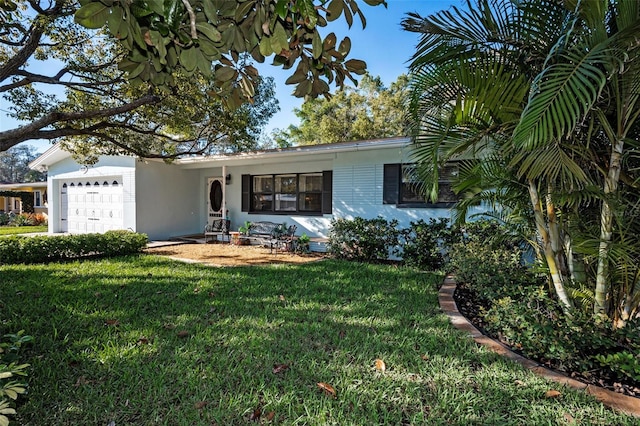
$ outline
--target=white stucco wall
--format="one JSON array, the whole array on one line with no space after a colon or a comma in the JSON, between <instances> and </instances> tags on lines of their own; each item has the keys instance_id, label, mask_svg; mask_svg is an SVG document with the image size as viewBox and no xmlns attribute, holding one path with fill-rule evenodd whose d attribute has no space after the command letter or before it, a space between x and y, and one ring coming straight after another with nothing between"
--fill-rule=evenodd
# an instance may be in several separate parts
<instances>
[{"instance_id":1,"label":"white stucco wall","mask_svg":"<svg viewBox=\"0 0 640 426\"><path fill-rule=\"evenodd\" d=\"M165 239L183 235L188 235L202 232L204 224L199 213L199 197L198 172L193 170L184 170L172 164L154 161L137 161L136 166L136 192L137 196L135 209L137 220L136 231L147 234L151 240Z\"/></svg>"},{"instance_id":2,"label":"white stucco wall","mask_svg":"<svg viewBox=\"0 0 640 426\"><path fill-rule=\"evenodd\" d=\"M408 147L404 147L362 152L350 152L339 154L334 162L333 180L333 210L335 218L348 218L361 217L369 219L380 216L388 220L397 219L400 227L408 227L411 221L422 219L427 220L431 218L450 217L450 210L446 208L399 208L394 205L383 204L383 180L384 164L395 163L411 163Z\"/></svg>"}]
</instances>

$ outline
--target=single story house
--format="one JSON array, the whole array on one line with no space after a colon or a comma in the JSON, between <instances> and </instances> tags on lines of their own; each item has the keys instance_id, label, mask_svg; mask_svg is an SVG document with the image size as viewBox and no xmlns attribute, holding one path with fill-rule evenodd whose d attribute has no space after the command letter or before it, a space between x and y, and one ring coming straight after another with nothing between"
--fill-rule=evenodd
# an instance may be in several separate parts
<instances>
[{"instance_id":1,"label":"single story house","mask_svg":"<svg viewBox=\"0 0 640 426\"><path fill-rule=\"evenodd\" d=\"M170 163L131 156L102 156L96 164L88 166L76 163L70 154L55 145L31 163L30 167L48 171L49 216L49 233L103 232L112 229L128 229L146 234L153 240L202 233L205 225L218 218L229 217L233 231L248 221L268 221L297 226L297 233L322 238L328 236L331 219L353 217L397 219L401 226L408 226L410 221L450 216L452 193L446 190L446 172L440 185L442 196L438 204L427 204L414 192L407 172L411 167L411 146L409 138L390 138L385 139L306 146L222 155L187 157ZM455 166L448 172L455 173Z\"/></svg>"},{"instance_id":2,"label":"single story house","mask_svg":"<svg viewBox=\"0 0 640 426\"><path fill-rule=\"evenodd\" d=\"M31 183L20 183L0 184L0 212L20 214L25 212L21 197L10 193L28 192L33 193L33 203L34 213L40 213L46 216L48 212L47 188L48 182L33 182Z\"/></svg>"}]
</instances>

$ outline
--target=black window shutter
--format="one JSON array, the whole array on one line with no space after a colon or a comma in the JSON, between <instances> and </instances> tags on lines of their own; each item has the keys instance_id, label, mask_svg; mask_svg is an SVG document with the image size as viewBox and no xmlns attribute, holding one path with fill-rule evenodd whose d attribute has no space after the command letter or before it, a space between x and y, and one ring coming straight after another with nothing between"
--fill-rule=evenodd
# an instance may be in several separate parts
<instances>
[{"instance_id":1,"label":"black window shutter","mask_svg":"<svg viewBox=\"0 0 640 426\"><path fill-rule=\"evenodd\" d=\"M401 174L401 164L397 163L398 164L384 164L383 181L383 204L397 204L399 200L399 193Z\"/></svg>"},{"instance_id":2,"label":"black window shutter","mask_svg":"<svg viewBox=\"0 0 640 426\"><path fill-rule=\"evenodd\" d=\"M332 171L330 170L328 171L323 171L322 204L322 214L332 214Z\"/></svg>"},{"instance_id":3,"label":"black window shutter","mask_svg":"<svg viewBox=\"0 0 640 426\"><path fill-rule=\"evenodd\" d=\"M241 202L241 211L246 212L250 211L250 197L251 177L247 174L243 174L241 181L241 189L242 193Z\"/></svg>"}]
</instances>

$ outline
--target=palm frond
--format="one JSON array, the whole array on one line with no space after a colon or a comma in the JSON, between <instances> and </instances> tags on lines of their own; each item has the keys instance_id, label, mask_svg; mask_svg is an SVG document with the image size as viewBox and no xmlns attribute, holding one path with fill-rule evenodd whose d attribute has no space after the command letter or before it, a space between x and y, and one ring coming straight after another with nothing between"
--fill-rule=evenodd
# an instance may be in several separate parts
<instances>
[{"instance_id":1,"label":"palm frond","mask_svg":"<svg viewBox=\"0 0 640 426\"><path fill-rule=\"evenodd\" d=\"M514 146L530 150L546 145L564 137L569 137L589 109L593 107L614 68L611 61L616 55L617 50L611 46L610 39L593 46L583 45L575 46L559 55L557 62L545 68L533 81L529 99L514 133Z\"/></svg>"}]
</instances>

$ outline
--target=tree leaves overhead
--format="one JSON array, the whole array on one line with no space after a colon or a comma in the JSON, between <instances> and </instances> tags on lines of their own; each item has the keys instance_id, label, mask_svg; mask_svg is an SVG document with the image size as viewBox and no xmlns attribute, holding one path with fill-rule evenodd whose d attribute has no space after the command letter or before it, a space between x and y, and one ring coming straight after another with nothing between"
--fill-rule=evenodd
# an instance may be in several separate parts
<instances>
[{"instance_id":1,"label":"tree leaves overhead","mask_svg":"<svg viewBox=\"0 0 640 426\"><path fill-rule=\"evenodd\" d=\"M159 88L169 88L173 81L166 77L179 68L188 74L199 72L209 76L213 63L229 61L226 65L236 69L235 79L229 84L229 79L219 80L218 88L210 94L219 97L232 107L238 107L242 101L251 100L257 84L256 76L248 75L237 58L244 52L250 53L255 61L263 62L265 57L274 56L274 65L289 69L297 62L308 62L304 69L296 69L297 77L290 81L295 84L294 95L300 97L315 97L328 94L331 82L342 88L347 78L355 82L353 74L362 75L367 67L363 61L345 59L350 50L350 40L344 39L335 51L335 34L329 34L322 43L317 29L343 16L349 27L353 24L353 16L358 15L364 28L366 21L356 0L268 0L263 2L236 0L151 1L116 2L97 0L88 0L75 12L75 22L92 29L104 26L122 45L127 53L122 69L128 72L130 80L148 82ZM369 6L387 5L384 0L366 0Z\"/></svg>"},{"instance_id":2,"label":"tree leaves overhead","mask_svg":"<svg viewBox=\"0 0 640 426\"><path fill-rule=\"evenodd\" d=\"M110 8L99 2L85 4L75 13L75 21L90 29L97 29L105 25L110 15Z\"/></svg>"}]
</instances>

